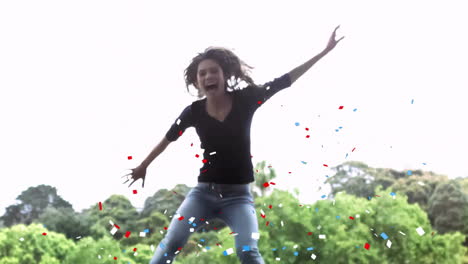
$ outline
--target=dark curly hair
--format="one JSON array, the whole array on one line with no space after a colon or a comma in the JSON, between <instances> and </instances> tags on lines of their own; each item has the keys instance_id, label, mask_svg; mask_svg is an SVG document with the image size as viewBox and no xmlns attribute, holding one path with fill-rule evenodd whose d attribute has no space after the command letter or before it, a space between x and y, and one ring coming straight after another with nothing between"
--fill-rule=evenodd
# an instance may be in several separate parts
<instances>
[{"instance_id":1,"label":"dark curly hair","mask_svg":"<svg viewBox=\"0 0 468 264\"><path fill-rule=\"evenodd\" d=\"M211 59L217 62L220 66L223 72L225 81L225 92L229 89L236 90L240 89L239 85L242 81L246 82L250 86L257 86L248 74L249 70L253 68L241 60L231 51L222 47L208 47L204 52L199 54L193 58L189 66L185 69L184 74L187 91L190 93L189 87L192 85L197 89L198 93L197 97L200 99L204 96L196 86L198 66L200 62L206 59Z\"/></svg>"}]
</instances>

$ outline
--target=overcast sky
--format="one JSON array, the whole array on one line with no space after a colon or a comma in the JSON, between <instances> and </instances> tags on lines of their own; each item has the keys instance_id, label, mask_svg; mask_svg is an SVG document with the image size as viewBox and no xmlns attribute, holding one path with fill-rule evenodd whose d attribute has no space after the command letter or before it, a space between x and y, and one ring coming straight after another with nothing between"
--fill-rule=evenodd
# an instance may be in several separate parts
<instances>
[{"instance_id":1,"label":"overcast sky","mask_svg":"<svg viewBox=\"0 0 468 264\"><path fill-rule=\"evenodd\" d=\"M202 161L195 154L203 155L195 128L190 128L150 165L144 190L140 180L129 189L120 177L125 169L137 166L161 139L184 108L197 98L188 94L184 86L183 71L195 55L209 46L222 46L233 49L239 57L254 67L252 75L256 83L264 83L282 75L320 52L325 46L334 28L341 24L336 37L346 36L339 45L290 87L276 94L255 113L251 131L253 163L265 160L279 173L273 188L288 190L300 188L302 201L306 202L327 193L317 189L331 172L324 165L335 166L349 160L363 161L371 166L404 170L427 170L453 177L468 176L466 152L468 148L466 116L468 53L466 31L467 19L463 1L289 1L175 1L4 1L0 2L0 165L2 181L0 196L0 212L15 202L15 198L28 187L46 184L56 187L60 195L78 210L92 206L114 194L124 194L138 208L142 208L145 199L161 188L171 188L180 182L194 187Z\"/></svg>"}]
</instances>

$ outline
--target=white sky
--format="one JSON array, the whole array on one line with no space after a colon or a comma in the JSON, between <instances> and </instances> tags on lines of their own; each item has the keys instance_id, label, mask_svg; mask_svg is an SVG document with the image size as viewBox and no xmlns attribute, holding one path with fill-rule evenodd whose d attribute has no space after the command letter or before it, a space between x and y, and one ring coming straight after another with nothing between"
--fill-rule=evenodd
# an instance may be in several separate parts
<instances>
[{"instance_id":1,"label":"white sky","mask_svg":"<svg viewBox=\"0 0 468 264\"><path fill-rule=\"evenodd\" d=\"M130 188L122 184L123 170L138 165L162 138L183 109L197 98L186 93L182 72L194 56L209 46L223 46L233 49L240 57L255 68L252 74L257 83L264 83L282 75L315 55L324 48L335 26L341 25L337 37L345 36L338 46L289 88L278 93L255 113L251 132L253 163L266 159L278 172L275 189L301 190L303 201L307 202L327 192L317 190L330 172L322 164L334 166L348 160L361 160L372 166L408 170L425 169L453 177L468 176L466 153L468 147L466 117L466 99L468 59L464 1L235 1L86 1L0 1L0 160L2 183L0 195L0 212L15 202L15 198L28 187L46 183L55 187L60 195L78 210L94 205L114 194L125 194L136 207L142 207L145 199L161 188L170 188L179 183L195 186L201 162L200 142L194 128L189 129L150 165L144 190L140 180ZM306 139L305 127L309 128L311 137Z\"/></svg>"}]
</instances>

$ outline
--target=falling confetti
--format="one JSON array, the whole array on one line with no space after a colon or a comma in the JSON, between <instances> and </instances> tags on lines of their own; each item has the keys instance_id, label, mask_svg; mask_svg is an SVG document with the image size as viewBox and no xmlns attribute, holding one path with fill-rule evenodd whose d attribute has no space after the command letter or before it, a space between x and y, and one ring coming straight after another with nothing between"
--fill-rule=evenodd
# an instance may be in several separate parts
<instances>
[{"instance_id":1,"label":"falling confetti","mask_svg":"<svg viewBox=\"0 0 468 264\"><path fill-rule=\"evenodd\" d=\"M343 109L344 106L340 106L339 108L340 110Z\"/></svg>"},{"instance_id":2,"label":"falling confetti","mask_svg":"<svg viewBox=\"0 0 468 264\"><path fill-rule=\"evenodd\" d=\"M132 158L132 156L128 156L128 160L131 160Z\"/></svg>"},{"instance_id":3,"label":"falling confetti","mask_svg":"<svg viewBox=\"0 0 468 264\"><path fill-rule=\"evenodd\" d=\"M369 250L370 246L370 244L366 243L364 247L366 250Z\"/></svg>"},{"instance_id":4,"label":"falling confetti","mask_svg":"<svg viewBox=\"0 0 468 264\"><path fill-rule=\"evenodd\" d=\"M137 190L133 190L133 194L137 194Z\"/></svg>"},{"instance_id":5,"label":"falling confetti","mask_svg":"<svg viewBox=\"0 0 468 264\"><path fill-rule=\"evenodd\" d=\"M411 104L413 104L414 100L413 98L411 101Z\"/></svg>"},{"instance_id":6,"label":"falling confetti","mask_svg":"<svg viewBox=\"0 0 468 264\"><path fill-rule=\"evenodd\" d=\"M99 202L99 210L102 211L102 204L103 203Z\"/></svg>"}]
</instances>

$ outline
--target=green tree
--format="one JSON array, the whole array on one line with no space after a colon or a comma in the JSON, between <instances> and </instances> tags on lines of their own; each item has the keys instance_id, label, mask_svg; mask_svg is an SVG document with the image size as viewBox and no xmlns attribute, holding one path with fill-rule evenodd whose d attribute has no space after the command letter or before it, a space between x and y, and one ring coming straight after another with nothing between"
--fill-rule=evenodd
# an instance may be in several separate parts
<instances>
[{"instance_id":1,"label":"green tree","mask_svg":"<svg viewBox=\"0 0 468 264\"><path fill-rule=\"evenodd\" d=\"M21 193L15 200L18 200L18 204L12 205L6 208L6 212L1 218L5 226L9 227L13 225L22 223L28 225L38 218L41 213L48 207L61 208L72 208L72 205L60 197L57 193L57 188L46 185L40 185L35 187L31 187Z\"/></svg>"},{"instance_id":2,"label":"green tree","mask_svg":"<svg viewBox=\"0 0 468 264\"><path fill-rule=\"evenodd\" d=\"M264 187L264 183L270 183L277 175L275 170L269 166L266 169L266 161L262 161L257 163L254 169L255 176L255 180L254 184L251 185L251 191L254 197L255 198L261 196L265 196L267 193L267 188Z\"/></svg>"},{"instance_id":3,"label":"green tree","mask_svg":"<svg viewBox=\"0 0 468 264\"><path fill-rule=\"evenodd\" d=\"M91 235L91 223L85 215L76 213L72 208L55 208L49 207L39 216L40 217L32 222L40 223L44 224L48 229L56 232L64 234L68 239L74 239L79 236L83 237Z\"/></svg>"},{"instance_id":4,"label":"green tree","mask_svg":"<svg viewBox=\"0 0 468 264\"><path fill-rule=\"evenodd\" d=\"M44 263L63 263L65 257L75 249L75 244L71 241L65 238L64 234L59 234L48 230L42 226L37 224L32 224L28 226L21 224L6 228L0 230L0 263L15 263L19 264ZM42 234L46 232L46 236Z\"/></svg>"}]
</instances>

